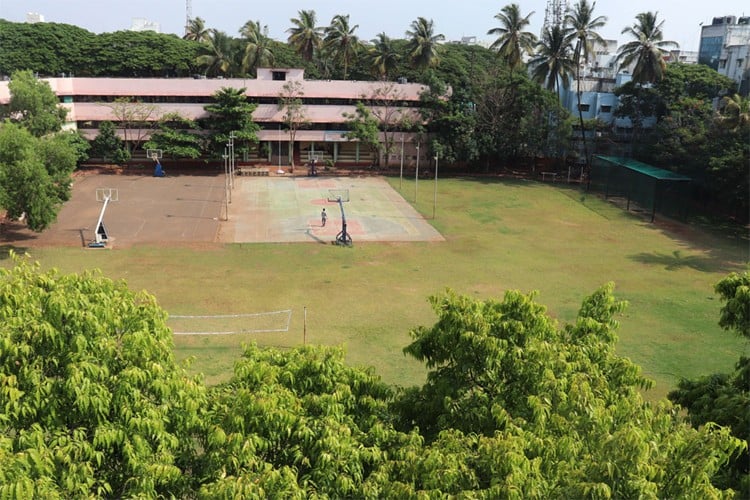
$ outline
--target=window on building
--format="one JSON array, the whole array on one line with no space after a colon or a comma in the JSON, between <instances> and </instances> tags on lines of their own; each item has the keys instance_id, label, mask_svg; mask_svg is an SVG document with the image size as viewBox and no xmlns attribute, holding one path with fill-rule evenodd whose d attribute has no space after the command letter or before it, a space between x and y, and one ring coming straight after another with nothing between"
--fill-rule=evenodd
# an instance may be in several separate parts
<instances>
[{"instance_id":1,"label":"window on building","mask_svg":"<svg viewBox=\"0 0 750 500\"><path fill-rule=\"evenodd\" d=\"M583 103L579 105L579 110L583 112L588 112L590 108L590 104L585 104Z\"/></svg>"},{"instance_id":2,"label":"window on building","mask_svg":"<svg viewBox=\"0 0 750 500\"><path fill-rule=\"evenodd\" d=\"M286 79L286 72L282 71L273 71L272 74L272 79L275 81L285 81Z\"/></svg>"},{"instance_id":3,"label":"window on building","mask_svg":"<svg viewBox=\"0 0 750 500\"><path fill-rule=\"evenodd\" d=\"M724 69L726 66L726 59L720 59L719 64L719 69Z\"/></svg>"},{"instance_id":4,"label":"window on building","mask_svg":"<svg viewBox=\"0 0 750 500\"><path fill-rule=\"evenodd\" d=\"M612 111L612 106L610 105L602 105L600 110L602 114L603 113L611 113Z\"/></svg>"}]
</instances>

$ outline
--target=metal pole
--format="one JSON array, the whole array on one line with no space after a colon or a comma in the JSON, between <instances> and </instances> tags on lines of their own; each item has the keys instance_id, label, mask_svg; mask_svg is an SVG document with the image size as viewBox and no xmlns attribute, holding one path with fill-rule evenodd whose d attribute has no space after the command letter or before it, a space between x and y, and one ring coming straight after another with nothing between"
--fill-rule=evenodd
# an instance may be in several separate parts
<instances>
[{"instance_id":1,"label":"metal pole","mask_svg":"<svg viewBox=\"0 0 750 500\"><path fill-rule=\"evenodd\" d=\"M400 172L400 179L399 188L401 192L402 186L403 176L404 154L404 135L402 132L401 141L401 151Z\"/></svg>"},{"instance_id":2,"label":"metal pole","mask_svg":"<svg viewBox=\"0 0 750 500\"><path fill-rule=\"evenodd\" d=\"M438 170L439 155L436 152L436 156L434 158L436 163L435 164L435 177L434 188L433 211L433 219L435 219L436 215L437 190Z\"/></svg>"},{"instance_id":3,"label":"metal pole","mask_svg":"<svg viewBox=\"0 0 750 500\"><path fill-rule=\"evenodd\" d=\"M225 152L222 156L224 160L225 180L225 220L229 221L228 212L229 193L228 174L228 156L226 153L226 147Z\"/></svg>"},{"instance_id":4,"label":"metal pole","mask_svg":"<svg viewBox=\"0 0 750 500\"><path fill-rule=\"evenodd\" d=\"M231 146L229 142L226 147L224 152L227 152L227 158L225 171L226 177L226 181L228 197L228 203L232 203L231 194L232 189L231 174L231 161L232 163L231 154Z\"/></svg>"},{"instance_id":5,"label":"metal pole","mask_svg":"<svg viewBox=\"0 0 750 500\"><path fill-rule=\"evenodd\" d=\"M233 130L230 134L230 187L233 191L234 185L234 179L236 163L234 140L235 138Z\"/></svg>"},{"instance_id":6,"label":"metal pole","mask_svg":"<svg viewBox=\"0 0 750 500\"><path fill-rule=\"evenodd\" d=\"M279 124L278 147L278 163L279 171L281 168L281 125Z\"/></svg>"},{"instance_id":7,"label":"metal pole","mask_svg":"<svg viewBox=\"0 0 750 500\"><path fill-rule=\"evenodd\" d=\"M306 306L304 306L303 309L304 312L303 317L303 345L306 345L306 335L307 319L307 315Z\"/></svg>"},{"instance_id":8,"label":"metal pole","mask_svg":"<svg viewBox=\"0 0 750 500\"><path fill-rule=\"evenodd\" d=\"M419 165L419 158L420 144L418 143L416 147L417 155L416 161L415 182L415 204L417 203L418 191L418 187Z\"/></svg>"}]
</instances>

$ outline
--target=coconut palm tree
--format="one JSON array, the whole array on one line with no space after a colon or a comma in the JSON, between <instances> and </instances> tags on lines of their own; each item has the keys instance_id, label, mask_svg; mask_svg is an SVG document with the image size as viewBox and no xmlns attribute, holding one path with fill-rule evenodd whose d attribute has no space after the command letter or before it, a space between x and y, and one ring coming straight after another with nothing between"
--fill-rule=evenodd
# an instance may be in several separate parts
<instances>
[{"instance_id":1,"label":"coconut palm tree","mask_svg":"<svg viewBox=\"0 0 750 500\"><path fill-rule=\"evenodd\" d=\"M299 17L290 19L293 26L286 31L290 34L287 41L301 56L305 60L311 62L317 51L321 47L323 32L323 28L316 26L316 15L314 10L301 10L297 12Z\"/></svg>"},{"instance_id":2,"label":"coconut palm tree","mask_svg":"<svg viewBox=\"0 0 750 500\"><path fill-rule=\"evenodd\" d=\"M371 71L381 80L388 80L390 74L397 66L400 56L391 39L383 32L378 34L376 39L371 40L373 45L369 48L368 53L370 60Z\"/></svg>"},{"instance_id":3,"label":"coconut palm tree","mask_svg":"<svg viewBox=\"0 0 750 500\"><path fill-rule=\"evenodd\" d=\"M655 83L662 80L666 66L665 58L668 54L668 49L680 47L677 43L672 41L664 41L662 28L665 21L657 22L657 13L651 12L644 12L637 15L633 26L624 28L621 33L631 35L635 40L627 43L619 48L615 61L620 67L627 67L634 63L636 64L632 72L632 80L637 84Z\"/></svg>"},{"instance_id":4,"label":"coconut palm tree","mask_svg":"<svg viewBox=\"0 0 750 500\"><path fill-rule=\"evenodd\" d=\"M223 75L231 76L236 68L236 62L235 45L234 40L225 33L215 29L211 29L209 35L208 40L202 44L196 59L196 64L200 67L205 68L205 73L212 76Z\"/></svg>"},{"instance_id":5,"label":"coconut palm tree","mask_svg":"<svg viewBox=\"0 0 750 500\"><path fill-rule=\"evenodd\" d=\"M739 130L750 125L750 99L743 97L738 94L730 96L724 96L721 101L719 108L719 123L723 126L730 130L735 131Z\"/></svg>"},{"instance_id":6,"label":"coconut palm tree","mask_svg":"<svg viewBox=\"0 0 750 500\"><path fill-rule=\"evenodd\" d=\"M275 58L272 49L272 41L268 35L268 26L261 27L259 21L247 21L240 30L243 40L244 46L242 66L243 71L250 73L256 73L259 67L267 67L273 65Z\"/></svg>"},{"instance_id":7,"label":"coconut palm tree","mask_svg":"<svg viewBox=\"0 0 750 500\"><path fill-rule=\"evenodd\" d=\"M538 42L536 55L530 62L533 79L549 90L557 93L559 100L560 96L560 84L565 88L569 87L571 75L575 74L575 63L572 52L572 41L574 34L570 28L559 25L552 25L545 30L542 39Z\"/></svg>"},{"instance_id":8,"label":"coconut palm tree","mask_svg":"<svg viewBox=\"0 0 750 500\"><path fill-rule=\"evenodd\" d=\"M348 75L348 68L355 58L360 48L360 43L358 37L353 33L358 29L359 25L349 26L349 15L337 15L332 18L330 26L325 29L323 43L324 47L329 50L334 59L343 66L343 79L346 80Z\"/></svg>"},{"instance_id":9,"label":"coconut palm tree","mask_svg":"<svg viewBox=\"0 0 750 500\"><path fill-rule=\"evenodd\" d=\"M532 53L537 41L536 36L532 33L524 30L530 23L530 18L534 13L533 11L523 18L518 4L509 4L493 17L500 22L501 26L490 29L486 34L498 37L491 45L489 49L497 51L510 68L512 82L512 72L523 63L524 54Z\"/></svg>"},{"instance_id":10,"label":"coconut palm tree","mask_svg":"<svg viewBox=\"0 0 750 500\"><path fill-rule=\"evenodd\" d=\"M589 172L589 157L583 119L583 112L581 108L581 66L588 63L594 44L604 44L603 38L595 31L606 24L607 18L603 16L594 17L593 12L597 2L589 4L587 0L580 0L567 12L564 23L572 29L575 40L575 45L573 51L573 57L576 66L577 96L577 103L580 128L584 151L584 159L586 171Z\"/></svg>"},{"instance_id":11,"label":"coconut palm tree","mask_svg":"<svg viewBox=\"0 0 750 500\"><path fill-rule=\"evenodd\" d=\"M439 61L439 43L445 40L444 34L434 34L434 25L433 20L428 20L422 17L419 17L410 24L410 30L406 30L406 37L408 38L407 53L413 65L417 69L424 69L435 66Z\"/></svg>"},{"instance_id":12,"label":"coconut palm tree","mask_svg":"<svg viewBox=\"0 0 750 500\"><path fill-rule=\"evenodd\" d=\"M204 19L197 17L190 20L186 28L186 34L182 37L186 40L191 40L204 43L207 42L210 36L210 29L206 28Z\"/></svg>"}]
</instances>

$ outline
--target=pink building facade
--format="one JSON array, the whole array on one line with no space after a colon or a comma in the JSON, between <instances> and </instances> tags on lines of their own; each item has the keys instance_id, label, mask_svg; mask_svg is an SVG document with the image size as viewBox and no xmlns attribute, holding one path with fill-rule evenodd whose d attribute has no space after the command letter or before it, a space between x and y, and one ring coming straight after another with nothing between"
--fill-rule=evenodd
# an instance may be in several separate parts
<instances>
[{"instance_id":1,"label":"pink building facade","mask_svg":"<svg viewBox=\"0 0 750 500\"><path fill-rule=\"evenodd\" d=\"M198 120L209 116L204 107L212 101L212 96L223 88L244 89L249 102L258 104L252 118L260 126L258 150L243 160L288 164L290 149L296 161L304 162L313 156L320 161L330 160L342 163L366 163L374 161L373 154L357 141L351 141L344 137L346 122L345 114L354 114L357 102L365 102L376 116L389 116L390 164L398 164L403 153L406 164L414 163L417 151L415 134L399 130L403 119L415 124L419 119L420 94L427 88L420 84L392 82L305 80L303 69L259 69L256 79L223 79L75 78L45 78L68 112L65 128L79 130L89 139L95 138L101 121L119 122L111 104L119 97L150 104L154 111L146 120L155 122L165 114L176 113L187 119ZM298 81L306 124L295 133L294 145L290 144L289 132L284 127L284 110L279 108L279 97L284 91L284 86L291 81ZM7 81L0 83L0 105L8 103L10 97ZM149 130L129 131L130 137L147 138ZM134 150L134 158L145 153ZM381 143L387 138L381 132ZM118 128L118 133L123 136L123 130Z\"/></svg>"}]
</instances>

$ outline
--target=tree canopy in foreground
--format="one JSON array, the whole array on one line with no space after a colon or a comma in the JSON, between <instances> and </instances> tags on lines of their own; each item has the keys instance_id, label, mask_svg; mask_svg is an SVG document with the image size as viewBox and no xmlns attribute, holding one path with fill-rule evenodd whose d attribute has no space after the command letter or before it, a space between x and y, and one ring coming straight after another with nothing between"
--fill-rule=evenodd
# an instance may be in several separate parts
<instances>
[{"instance_id":1,"label":"tree canopy in foreground","mask_svg":"<svg viewBox=\"0 0 750 500\"><path fill-rule=\"evenodd\" d=\"M669 402L644 403L638 389L647 384L636 365L615 354L617 314L625 305L614 298L610 284L585 299L576 321L560 327L530 295L510 290L502 300L481 301L448 291L430 299L438 318L434 326L416 328L406 352L425 362L430 371L424 387L402 390L384 384L371 370L346 366L341 348L307 346L287 352L248 346L229 383L209 388L175 363L165 313L151 296L94 273L64 275L17 258L13 268L0 270L0 467L0 498L126 497L293 497L409 498L458 495L489 498L722 497L732 495L713 486L711 481L746 444L715 424L692 429Z\"/></svg>"}]
</instances>

